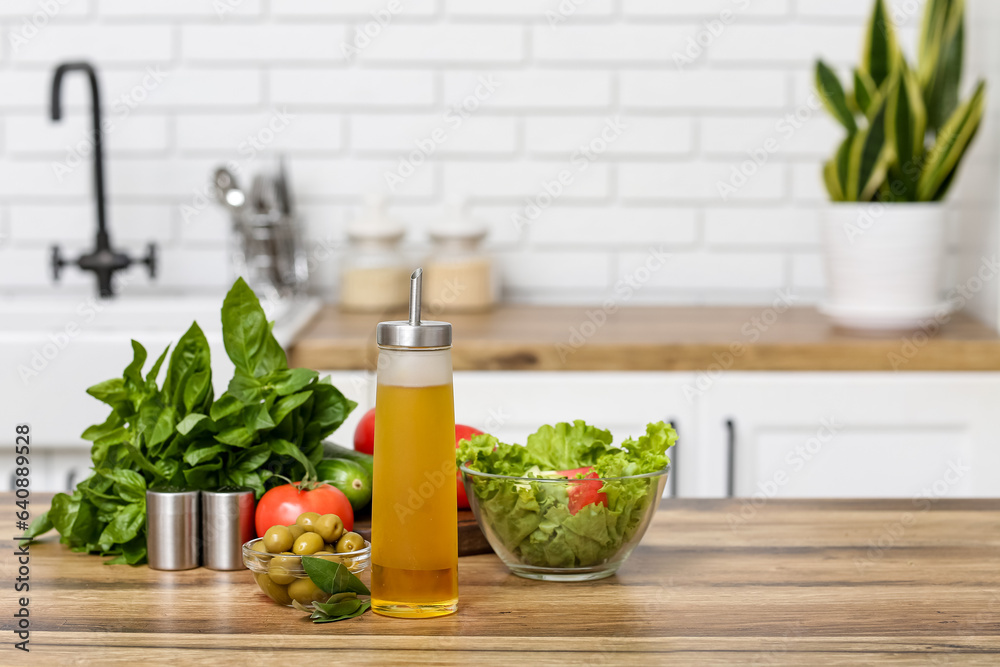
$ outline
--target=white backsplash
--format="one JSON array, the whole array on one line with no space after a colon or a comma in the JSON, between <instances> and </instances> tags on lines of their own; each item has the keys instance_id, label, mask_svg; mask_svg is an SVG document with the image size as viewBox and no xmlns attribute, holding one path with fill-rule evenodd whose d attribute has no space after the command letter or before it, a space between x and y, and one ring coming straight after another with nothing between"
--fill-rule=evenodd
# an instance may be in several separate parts
<instances>
[{"instance_id":1,"label":"white backsplash","mask_svg":"<svg viewBox=\"0 0 1000 667\"><path fill-rule=\"evenodd\" d=\"M339 248L345 223L368 192L387 195L392 213L410 225L408 240L416 260L427 247L424 231L451 194L468 196L474 214L491 224L490 248L501 264L508 297L519 301L599 303L654 250L670 256L630 297L636 303L768 303L786 289L808 304L823 296L818 220L826 198L818 169L841 135L810 92L812 65L817 54L844 69L856 61L870 0L385 0L378 1L262 0L10 0L0 5L0 292L49 286L48 247L57 240L71 253L90 245L94 227L86 133L90 118L82 76L68 76L64 120L57 125L47 119L52 70L59 61L86 58L100 67L107 133L109 220L115 243L138 250L150 239L161 245L161 285L221 289L229 281L226 216L204 196L211 168L231 160L245 175L268 164L264 158L278 149L289 156L294 190L317 252L322 293L333 294ZM977 269L980 256L995 254L999 101L994 93L985 125L955 192L949 284L961 283ZM984 38L1000 26L992 0L970 0L968 75L988 76L993 90L1000 86L998 47ZM923 2L899 0L902 41L912 51ZM719 188L751 154L768 154L754 175L723 199ZM995 321L997 288L990 285L973 304L978 313ZM62 289L88 289L92 279L70 268ZM367 42L355 41L358 27L373 33Z\"/></svg>"}]
</instances>

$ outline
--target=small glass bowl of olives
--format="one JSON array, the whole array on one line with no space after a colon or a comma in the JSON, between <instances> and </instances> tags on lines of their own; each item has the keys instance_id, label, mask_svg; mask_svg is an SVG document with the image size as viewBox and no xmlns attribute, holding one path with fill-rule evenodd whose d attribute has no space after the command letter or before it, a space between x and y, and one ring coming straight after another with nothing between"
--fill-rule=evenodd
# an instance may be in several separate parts
<instances>
[{"instance_id":1,"label":"small glass bowl of olives","mask_svg":"<svg viewBox=\"0 0 1000 667\"><path fill-rule=\"evenodd\" d=\"M307 607L314 602L326 602L329 596L316 586L306 574L302 564L302 556L313 556L345 565L354 575L359 575L369 567L371 556L371 544L356 532L345 531L341 518L333 514L320 515L314 512L305 512L298 517L295 524L289 526L277 525L268 529L263 537L252 540L243 545L243 560L261 590L276 603L291 607L293 600Z\"/></svg>"}]
</instances>

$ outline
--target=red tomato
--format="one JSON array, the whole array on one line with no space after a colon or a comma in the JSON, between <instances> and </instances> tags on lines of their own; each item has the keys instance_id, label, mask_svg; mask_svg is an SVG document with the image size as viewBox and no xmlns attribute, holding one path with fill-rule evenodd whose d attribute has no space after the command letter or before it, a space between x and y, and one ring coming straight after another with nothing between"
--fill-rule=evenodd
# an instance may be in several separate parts
<instances>
[{"instance_id":1,"label":"red tomato","mask_svg":"<svg viewBox=\"0 0 1000 667\"><path fill-rule=\"evenodd\" d=\"M475 435L483 434L483 432L473 427L459 424L456 424L456 449L462 440L470 440ZM462 479L461 471L457 471L457 506L461 509L469 509L470 505Z\"/></svg>"},{"instance_id":2,"label":"red tomato","mask_svg":"<svg viewBox=\"0 0 1000 667\"><path fill-rule=\"evenodd\" d=\"M559 474L573 480L580 474L584 474L584 479L569 485L567 490L568 498L568 508L571 514L575 515L580 509L589 504L600 504L606 506L608 501L607 494L599 491L604 484L598 480L598 475L592 472L589 466L575 469L558 471Z\"/></svg>"},{"instance_id":3,"label":"red tomato","mask_svg":"<svg viewBox=\"0 0 1000 667\"><path fill-rule=\"evenodd\" d=\"M256 504L255 525L258 536L263 536L267 529L275 525L289 525L294 524L299 515L305 512L316 512L321 515L331 513L340 517L347 531L353 530L354 514L349 501L343 492L332 486L325 484L316 485L310 484L294 483L275 487L267 491Z\"/></svg>"},{"instance_id":4,"label":"red tomato","mask_svg":"<svg viewBox=\"0 0 1000 667\"><path fill-rule=\"evenodd\" d=\"M365 454L374 455L374 449L375 408L371 408L362 418L358 424L354 436L354 449Z\"/></svg>"}]
</instances>

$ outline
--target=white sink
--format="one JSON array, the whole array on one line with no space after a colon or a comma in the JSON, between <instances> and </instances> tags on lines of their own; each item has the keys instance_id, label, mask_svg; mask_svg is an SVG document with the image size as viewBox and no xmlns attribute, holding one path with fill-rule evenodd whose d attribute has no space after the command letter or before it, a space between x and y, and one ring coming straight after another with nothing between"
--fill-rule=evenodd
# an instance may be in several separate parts
<instances>
[{"instance_id":1,"label":"white sink","mask_svg":"<svg viewBox=\"0 0 1000 667\"><path fill-rule=\"evenodd\" d=\"M233 371L222 342L220 312L224 294L212 296L166 296L130 294L115 300L102 300L89 296L54 296L49 294L0 299L0 430L11 443L16 423L30 423L35 447L64 451L77 457L87 452L90 445L78 436L88 425L104 421L109 408L86 394L86 387L119 375L132 358L130 339L138 340L148 350L147 370L167 345L176 342L195 319L204 331L211 347L214 386L217 395L224 391ZM274 334L286 349L321 306L317 299L265 303L265 310L275 322ZM8 468L3 461L0 473ZM0 488L5 488L5 480L0 480Z\"/></svg>"}]
</instances>

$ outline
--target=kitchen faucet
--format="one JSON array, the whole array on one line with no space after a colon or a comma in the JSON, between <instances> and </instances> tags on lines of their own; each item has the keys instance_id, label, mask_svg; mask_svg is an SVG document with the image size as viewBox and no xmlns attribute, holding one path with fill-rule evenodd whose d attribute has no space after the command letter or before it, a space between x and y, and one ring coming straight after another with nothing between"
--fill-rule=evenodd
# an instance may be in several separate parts
<instances>
[{"instance_id":1,"label":"kitchen faucet","mask_svg":"<svg viewBox=\"0 0 1000 667\"><path fill-rule=\"evenodd\" d=\"M88 62L72 62L59 65L56 69L52 85L51 108L51 120L58 121L62 118L61 86L64 75L70 71L80 70L86 73L90 82L92 125L94 152L94 194L96 206L97 228L95 249L78 257L74 262L63 259L58 245L53 245L51 261L54 279L58 281L63 266L74 263L82 270L95 272L97 278L100 298L109 298L114 296L112 281L115 272L125 269L135 263L146 264L150 277L155 277L157 261L156 245L150 242L145 258L135 259L123 252L118 252L112 249L106 221L106 211L100 102L98 84L95 69Z\"/></svg>"}]
</instances>

